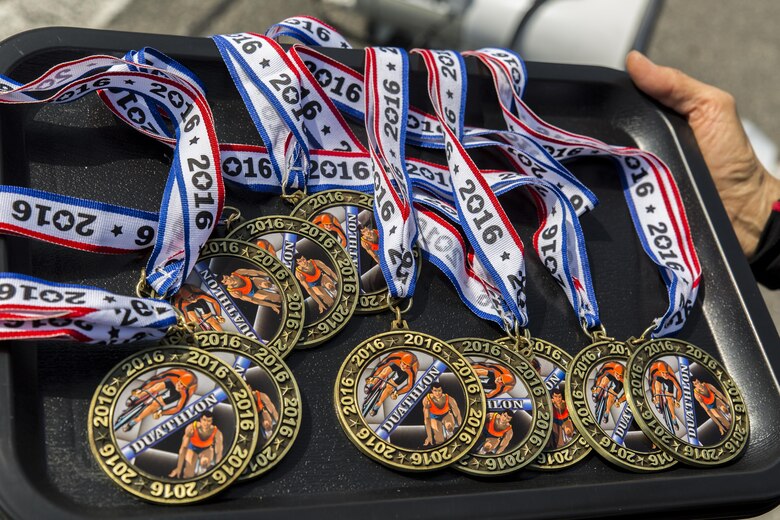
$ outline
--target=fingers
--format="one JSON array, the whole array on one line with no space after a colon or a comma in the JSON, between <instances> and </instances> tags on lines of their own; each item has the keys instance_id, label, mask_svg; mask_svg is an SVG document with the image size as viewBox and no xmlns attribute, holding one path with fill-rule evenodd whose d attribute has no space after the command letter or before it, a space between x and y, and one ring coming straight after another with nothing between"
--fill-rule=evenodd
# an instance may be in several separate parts
<instances>
[{"instance_id":1,"label":"fingers","mask_svg":"<svg viewBox=\"0 0 780 520\"><path fill-rule=\"evenodd\" d=\"M733 99L728 93L693 78L674 68L657 65L638 51L631 51L626 58L626 69L629 75L639 89L668 107L685 116L689 116L703 107L716 105L723 109L733 109L734 103Z\"/></svg>"}]
</instances>

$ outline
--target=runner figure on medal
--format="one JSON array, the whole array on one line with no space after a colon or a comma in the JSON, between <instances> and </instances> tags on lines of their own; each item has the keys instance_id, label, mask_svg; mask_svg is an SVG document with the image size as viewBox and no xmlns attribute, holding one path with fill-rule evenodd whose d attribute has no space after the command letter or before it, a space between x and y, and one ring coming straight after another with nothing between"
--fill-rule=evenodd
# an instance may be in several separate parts
<instances>
[{"instance_id":1,"label":"runner figure on medal","mask_svg":"<svg viewBox=\"0 0 780 520\"><path fill-rule=\"evenodd\" d=\"M379 235L376 229L366 226L361 226L360 230L361 246L371 257L379 265L378 251L379 249Z\"/></svg>"},{"instance_id":2,"label":"runner figure on medal","mask_svg":"<svg viewBox=\"0 0 780 520\"><path fill-rule=\"evenodd\" d=\"M279 414L277 409L270 397L266 394L257 390L253 390L254 395L262 428L263 439L268 439L273 432L273 428L277 423L279 419Z\"/></svg>"},{"instance_id":3,"label":"runner figure on medal","mask_svg":"<svg viewBox=\"0 0 780 520\"><path fill-rule=\"evenodd\" d=\"M431 385L431 392L424 397L423 406L424 423L426 434L426 438L422 446L439 445L452 436L462 421L461 413L458 407L456 400L444 392L441 384L437 382Z\"/></svg>"},{"instance_id":4,"label":"runner figure on medal","mask_svg":"<svg viewBox=\"0 0 780 520\"><path fill-rule=\"evenodd\" d=\"M678 427L678 422L674 409L679 408L683 392L676 375L674 371L670 365L664 361L658 360L651 365L650 372L650 377L653 396L653 403L671 431L675 431Z\"/></svg>"},{"instance_id":5,"label":"runner figure on medal","mask_svg":"<svg viewBox=\"0 0 780 520\"><path fill-rule=\"evenodd\" d=\"M186 322L195 324L200 330L207 331L223 331L221 323L224 323L225 319L218 301L195 286L191 284L185 283L172 300L173 305L180 310Z\"/></svg>"},{"instance_id":6,"label":"runner figure on medal","mask_svg":"<svg viewBox=\"0 0 780 520\"><path fill-rule=\"evenodd\" d=\"M726 397L716 388L712 385L698 379L694 379L694 397L707 414L717 426L721 435L724 435L731 426L731 414Z\"/></svg>"},{"instance_id":7,"label":"runner figure on medal","mask_svg":"<svg viewBox=\"0 0 780 520\"><path fill-rule=\"evenodd\" d=\"M178 454L177 465L169 474L170 478L188 479L206 472L214 465L219 463L223 455L223 434L214 423L212 410L205 410L199 419L186 427Z\"/></svg>"},{"instance_id":8,"label":"runner figure on medal","mask_svg":"<svg viewBox=\"0 0 780 520\"><path fill-rule=\"evenodd\" d=\"M235 270L230 274L222 276L221 282L227 289L230 295L236 298L261 306L269 308L278 314L280 311L280 306L282 297L276 289L270 278L262 271L244 268Z\"/></svg>"},{"instance_id":9,"label":"runner figure on medal","mask_svg":"<svg viewBox=\"0 0 780 520\"><path fill-rule=\"evenodd\" d=\"M366 397L366 406L362 415L375 416L386 399L391 396L393 400L397 400L399 396L409 391L414 383L419 369L419 363L417 358L412 352L400 351L391 354L379 362L373 374L366 378L366 384L364 390Z\"/></svg>"},{"instance_id":10,"label":"runner figure on medal","mask_svg":"<svg viewBox=\"0 0 780 520\"><path fill-rule=\"evenodd\" d=\"M323 313L327 311L334 303L337 289L336 285L338 277L334 271L322 261L315 259L309 259L301 254L296 260L295 275L303 288L312 299L317 303L319 311Z\"/></svg>"},{"instance_id":11,"label":"runner figure on medal","mask_svg":"<svg viewBox=\"0 0 780 520\"><path fill-rule=\"evenodd\" d=\"M624 402L626 398L623 392L624 371L625 367L621 363L613 362L608 362L603 364L596 374L591 392L593 401L596 405L596 417L597 423L607 423L610 411L614 405Z\"/></svg>"},{"instance_id":12,"label":"runner figure on medal","mask_svg":"<svg viewBox=\"0 0 780 520\"><path fill-rule=\"evenodd\" d=\"M495 412L488 413L484 428L484 441L478 452L479 455L493 454L497 455L503 453L508 446L513 436L513 432L511 424L513 413L509 411L504 411L499 413Z\"/></svg>"},{"instance_id":13,"label":"runner figure on medal","mask_svg":"<svg viewBox=\"0 0 780 520\"><path fill-rule=\"evenodd\" d=\"M567 444L573 436L575 431L573 423L570 417L566 402L563 396L563 390L559 385L551 390L551 399L553 415L553 424L551 436L547 446L553 449L559 448Z\"/></svg>"},{"instance_id":14,"label":"runner figure on medal","mask_svg":"<svg viewBox=\"0 0 780 520\"><path fill-rule=\"evenodd\" d=\"M152 377L139 388L133 390L130 397L126 403L126 410L121 413L114 426L115 430L121 428L125 431L129 431L151 414L154 419L159 419L164 415L174 415L182 410L197 389L199 379L191 372L184 369L170 369Z\"/></svg>"}]
</instances>

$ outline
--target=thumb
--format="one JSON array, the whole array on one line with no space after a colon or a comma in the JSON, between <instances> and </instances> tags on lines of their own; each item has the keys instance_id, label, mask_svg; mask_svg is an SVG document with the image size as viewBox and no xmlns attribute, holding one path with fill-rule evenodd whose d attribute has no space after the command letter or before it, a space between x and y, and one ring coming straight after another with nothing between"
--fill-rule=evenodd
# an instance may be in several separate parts
<instances>
[{"instance_id":1,"label":"thumb","mask_svg":"<svg viewBox=\"0 0 780 520\"><path fill-rule=\"evenodd\" d=\"M654 63L640 52L633 50L626 56L626 70L633 81L639 89L668 107L685 116L690 115L697 107L702 96L707 94L715 88L694 79L675 68L660 66Z\"/></svg>"}]
</instances>

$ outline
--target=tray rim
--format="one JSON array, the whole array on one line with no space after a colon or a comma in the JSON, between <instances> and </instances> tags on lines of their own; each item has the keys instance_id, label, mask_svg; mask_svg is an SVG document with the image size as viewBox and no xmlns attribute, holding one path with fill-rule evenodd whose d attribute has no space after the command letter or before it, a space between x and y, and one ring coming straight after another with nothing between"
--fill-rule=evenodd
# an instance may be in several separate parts
<instances>
[{"instance_id":1,"label":"tray rim","mask_svg":"<svg viewBox=\"0 0 780 520\"><path fill-rule=\"evenodd\" d=\"M780 343L777 333L722 205L704 203L704 199L719 200L711 177L696 176L693 171L708 171L685 121L640 93L647 102L654 105L669 129L723 260L740 300L741 307L751 324L777 388L780 353L765 347ZM108 53L99 43L109 37L117 47L130 49L148 43L182 59L204 59L204 55L215 51L209 38L62 27L46 27L23 32L0 42L0 73L4 73L38 53L72 49ZM323 504L230 511L238 519L261 513L269 518L316 512L327 517L348 514L370 515L381 507L401 504L418 514L435 515L447 510L462 513L482 511L474 503L486 500L492 504L491 514L497 516L514 516L518 512L512 497L523 498L522 493L545 492L541 489L519 489L509 491L478 491L456 495L436 495L350 502L327 502ZM23 517L24 506L27 514L80 518L76 509L62 507L43 493L48 483L38 488L25 479L13 479L11 475L26 475L15 451L14 431L6 420L0 422L0 510ZM728 482L732 494L741 496L738 504L726 499L725 495L714 497L699 492L700 497L708 498L707 506L746 506L764 501L770 508L780 502L780 485L771 486L771 481L780 482L780 459L764 469L744 472L736 479L727 474L710 474L706 476L708 484L717 485ZM677 477L670 482L661 475L647 478L637 487L633 481L614 483L612 490L624 499L617 512L614 505L589 510L587 516L607 516L647 512L643 496L662 495L668 486L701 479L700 474ZM624 72L602 67L537 63L528 62L529 76L539 79L610 84L634 89ZM0 345L0 404L13 407L10 346ZM165 509L165 516L210 517L220 512L218 506L227 502L218 500L201 509ZM524 499L524 513L541 518L556 518L573 511L562 503L555 511L536 509ZM597 491L599 485L590 483L556 488L569 494L582 497ZM688 501L677 502L674 510L693 510L702 503L691 496ZM4 240L0 240L0 269L6 269ZM332 56L351 52L334 48Z\"/></svg>"}]
</instances>

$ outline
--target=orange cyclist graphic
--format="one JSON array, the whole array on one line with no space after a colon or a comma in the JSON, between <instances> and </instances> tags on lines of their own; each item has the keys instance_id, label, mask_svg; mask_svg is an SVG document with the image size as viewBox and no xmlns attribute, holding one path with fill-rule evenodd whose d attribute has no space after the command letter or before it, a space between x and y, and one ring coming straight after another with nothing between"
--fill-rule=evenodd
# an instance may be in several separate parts
<instances>
[{"instance_id":1,"label":"orange cyclist graphic","mask_svg":"<svg viewBox=\"0 0 780 520\"><path fill-rule=\"evenodd\" d=\"M192 284L185 283L173 298L172 303L182 314L186 322L193 324L203 331L223 331L222 324L226 320L222 315L222 310L217 300Z\"/></svg>"},{"instance_id":2,"label":"orange cyclist graphic","mask_svg":"<svg viewBox=\"0 0 780 520\"><path fill-rule=\"evenodd\" d=\"M607 423L612 406L622 403L626 398L623 392L624 372L624 366L617 362L606 362L599 369L594 380L594 385L591 390L593 402L596 403L596 407L595 414L597 423Z\"/></svg>"},{"instance_id":3,"label":"orange cyclist graphic","mask_svg":"<svg viewBox=\"0 0 780 520\"><path fill-rule=\"evenodd\" d=\"M340 222L336 217L328 213L322 213L313 218L312 221L314 224L327 231L338 238L342 246L346 248L348 243L347 238Z\"/></svg>"},{"instance_id":4,"label":"orange cyclist graphic","mask_svg":"<svg viewBox=\"0 0 780 520\"><path fill-rule=\"evenodd\" d=\"M662 416L668 428L673 432L678 426L678 422L675 413L675 408L680 407L683 393L675 372L669 364L662 360L659 360L652 363L649 376L653 402L657 410Z\"/></svg>"},{"instance_id":5,"label":"orange cyclist graphic","mask_svg":"<svg viewBox=\"0 0 780 520\"><path fill-rule=\"evenodd\" d=\"M253 390L254 395L262 428L263 439L268 439L273 432L273 428L279 420L279 414L277 409L270 397L266 394L257 390Z\"/></svg>"},{"instance_id":6,"label":"orange cyclist graphic","mask_svg":"<svg viewBox=\"0 0 780 520\"><path fill-rule=\"evenodd\" d=\"M379 362L372 375L366 378L366 384L364 390L366 397L363 406L363 416L375 416L385 400L390 396L395 401L400 395L409 391L414 383L419 367L419 361L413 353L405 351L396 351Z\"/></svg>"},{"instance_id":7,"label":"orange cyclist graphic","mask_svg":"<svg viewBox=\"0 0 780 520\"><path fill-rule=\"evenodd\" d=\"M498 363L482 362L472 363L472 367L480 380L487 398L491 398L501 394L509 392L515 387L516 381L515 377L508 368Z\"/></svg>"},{"instance_id":8,"label":"orange cyclist graphic","mask_svg":"<svg viewBox=\"0 0 780 520\"><path fill-rule=\"evenodd\" d=\"M130 398L126 402L127 409L120 414L119 418L114 425L115 431L121 427L124 431L128 431L151 414L154 419L159 419L164 415L175 415L183 409L197 389L198 380L195 374L186 369L169 369L152 377L140 387L132 390Z\"/></svg>"}]
</instances>

